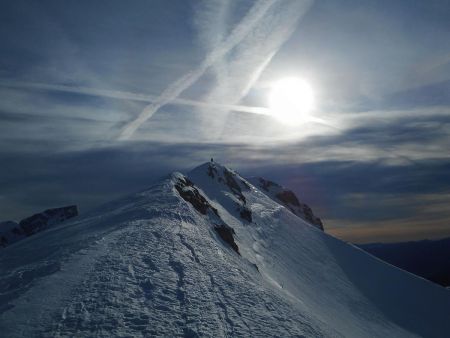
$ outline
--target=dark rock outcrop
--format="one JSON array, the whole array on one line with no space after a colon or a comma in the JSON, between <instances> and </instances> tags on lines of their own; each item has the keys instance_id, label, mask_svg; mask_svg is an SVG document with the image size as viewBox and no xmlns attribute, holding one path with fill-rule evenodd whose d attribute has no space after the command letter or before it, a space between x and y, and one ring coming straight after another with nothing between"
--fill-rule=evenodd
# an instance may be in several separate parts
<instances>
[{"instance_id":1,"label":"dark rock outcrop","mask_svg":"<svg viewBox=\"0 0 450 338\"><path fill-rule=\"evenodd\" d=\"M209 165L208 168L208 176L211 176L209 177L214 178L216 173L217 176L217 170L213 165Z\"/></svg>"},{"instance_id":2,"label":"dark rock outcrop","mask_svg":"<svg viewBox=\"0 0 450 338\"><path fill-rule=\"evenodd\" d=\"M72 218L78 215L78 210L76 205L73 205L64 207L48 209L40 213L35 214L22 220L18 223L12 222L12 221L0 223L0 246L4 247L25 238L47 229L53 226L61 223L68 219Z\"/></svg>"},{"instance_id":3,"label":"dark rock outcrop","mask_svg":"<svg viewBox=\"0 0 450 338\"><path fill-rule=\"evenodd\" d=\"M324 230L322 220L318 217L314 215L312 210L308 205L304 204L301 205L304 217L308 222L318 227L319 229Z\"/></svg>"},{"instance_id":4,"label":"dark rock outcrop","mask_svg":"<svg viewBox=\"0 0 450 338\"><path fill-rule=\"evenodd\" d=\"M194 185L188 178L183 176L177 178L177 182L175 183L175 187L178 192L183 199L188 202L199 212L204 215L206 215L208 210L211 210L217 217L218 215L217 209L214 208L198 190Z\"/></svg>"},{"instance_id":5,"label":"dark rock outcrop","mask_svg":"<svg viewBox=\"0 0 450 338\"><path fill-rule=\"evenodd\" d=\"M58 208L48 209L41 213L35 214L32 216L24 219L19 223L20 227L24 232L26 236L29 236L36 233L46 229L51 225L58 224L66 220L74 217L78 215L78 210L76 205L69 206L63 207Z\"/></svg>"},{"instance_id":6,"label":"dark rock outcrop","mask_svg":"<svg viewBox=\"0 0 450 338\"><path fill-rule=\"evenodd\" d=\"M240 255L238 246L235 242L234 237L235 232L234 229L225 224L219 224L221 225L216 225L214 226L214 230L216 231L223 241L224 241L229 245L230 245L233 250Z\"/></svg>"},{"instance_id":7,"label":"dark rock outcrop","mask_svg":"<svg viewBox=\"0 0 450 338\"><path fill-rule=\"evenodd\" d=\"M221 239L231 247L234 251L240 255L238 247L234 239L235 230L223 221L218 212L199 191L192 182L186 177L178 174L174 185L180 196L194 207L197 211L203 215L207 215L209 210L213 213L214 223L214 229ZM214 170L208 170L208 176L215 178L214 177Z\"/></svg>"},{"instance_id":8,"label":"dark rock outcrop","mask_svg":"<svg viewBox=\"0 0 450 338\"><path fill-rule=\"evenodd\" d=\"M267 195L273 199L275 199L291 211L291 212L305 220L309 223L322 230L323 230L323 223L319 217L315 216L311 208L305 203L301 203L293 191L286 189L274 182L265 179L260 177L255 182Z\"/></svg>"},{"instance_id":9,"label":"dark rock outcrop","mask_svg":"<svg viewBox=\"0 0 450 338\"><path fill-rule=\"evenodd\" d=\"M269 180L263 179L264 178L259 178L259 181L261 188L268 192L270 188L270 187L275 186L279 186L276 183Z\"/></svg>"},{"instance_id":10,"label":"dark rock outcrop","mask_svg":"<svg viewBox=\"0 0 450 338\"><path fill-rule=\"evenodd\" d=\"M302 217L310 223L317 226L323 230L323 225L321 219L315 216L311 208L307 204L301 203L293 192L289 190L285 190L275 195L276 197L286 205L292 212L296 214L298 212L292 206L296 207L301 210Z\"/></svg>"},{"instance_id":11,"label":"dark rock outcrop","mask_svg":"<svg viewBox=\"0 0 450 338\"><path fill-rule=\"evenodd\" d=\"M242 192L241 188L234 178L234 177L233 173L226 168L224 168L223 173L225 178L226 184L235 194L242 194Z\"/></svg>"},{"instance_id":12,"label":"dark rock outcrop","mask_svg":"<svg viewBox=\"0 0 450 338\"><path fill-rule=\"evenodd\" d=\"M252 221L252 214L250 210L246 207L245 206L240 208L240 217L251 223Z\"/></svg>"},{"instance_id":13,"label":"dark rock outcrop","mask_svg":"<svg viewBox=\"0 0 450 338\"><path fill-rule=\"evenodd\" d=\"M285 190L281 192L276 194L276 196L278 199L286 204L290 204L296 206L300 206L300 202L298 200L296 196L292 191L289 190Z\"/></svg>"},{"instance_id":14,"label":"dark rock outcrop","mask_svg":"<svg viewBox=\"0 0 450 338\"><path fill-rule=\"evenodd\" d=\"M207 175L213 179L217 176L217 181L226 185L233 194L239 201L237 204L237 210L239 213L240 217L248 222L252 222L252 214L250 209L246 206L247 202L242 190L250 190L250 185L246 181L242 179L234 172L225 167L221 168L223 169L219 171L214 163L209 163L207 170Z\"/></svg>"}]
</instances>

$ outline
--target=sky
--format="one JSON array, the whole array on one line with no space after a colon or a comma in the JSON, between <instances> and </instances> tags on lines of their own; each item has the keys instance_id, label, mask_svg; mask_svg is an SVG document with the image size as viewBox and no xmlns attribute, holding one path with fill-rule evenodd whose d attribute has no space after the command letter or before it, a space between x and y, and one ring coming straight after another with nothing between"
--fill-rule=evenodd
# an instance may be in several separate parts
<instances>
[{"instance_id":1,"label":"sky","mask_svg":"<svg viewBox=\"0 0 450 338\"><path fill-rule=\"evenodd\" d=\"M0 2L0 220L20 219L47 208L77 203L82 213L110 200L145 188L174 170L185 172L212 158L235 169L244 176L262 176L289 187L322 218L327 232L351 242L390 242L450 236L450 38L450 1L373 0L253 0L39 1L16 1ZM298 124L283 124L270 115L268 99L273 83L286 76L306 79L314 91L316 104L310 119Z\"/></svg>"}]
</instances>

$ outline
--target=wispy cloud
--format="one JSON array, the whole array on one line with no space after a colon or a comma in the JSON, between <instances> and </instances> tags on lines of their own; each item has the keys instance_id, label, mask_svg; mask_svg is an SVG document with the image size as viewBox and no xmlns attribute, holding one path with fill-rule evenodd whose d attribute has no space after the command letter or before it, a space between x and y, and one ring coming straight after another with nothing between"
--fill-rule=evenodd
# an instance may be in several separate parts
<instances>
[{"instance_id":1,"label":"wispy cloud","mask_svg":"<svg viewBox=\"0 0 450 338\"><path fill-rule=\"evenodd\" d=\"M219 69L214 72L221 75L216 77L215 85L206 93L204 100L208 102L224 102L235 104L246 96L274 56L296 28L299 20L309 8L311 1L282 1L276 3L271 9L255 26L251 33L243 39L241 43L237 45L229 55L224 56ZM204 126L201 130L208 130L210 134L219 135L223 132L224 121L227 117L227 110L222 111L204 111L201 122ZM208 31L208 27L203 26L202 31ZM205 15L205 11L199 11L200 15ZM214 41L212 36L206 41Z\"/></svg>"},{"instance_id":2,"label":"wispy cloud","mask_svg":"<svg viewBox=\"0 0 450 338\"><path fill-rule=\"evenodd\" d=\"M159 97L155 95L149 95L141 93L135 93L126 91L112 90L80 86L75 86L56 84L51 84L31 82L26 82L12 81L5 79L0 79L0 86L11 88L28 89L63 92L102 97L117 99L129 100L141 102L152 103L158 101ZM224 104L194 100L176 97L169 103L180 105L202 108L210 108L225 109L238 112L265 115L270 115L269 109L265 107L248 106L242 105Z\"/></svg>"},{"instance_id":3,"label":"wispy cloud","mask_svg":"<svg viewBox=\"0 0 450 338\"><path fill-rule=\"evenodd\" d=\"M120 135L119 139L128 139L140 126L140 125L150 118L158 109L172 101L193 84L203 75L208 68L245 38L250 32L255 25L266 13L276 1L272 0L260 0L253 6L242 20L233 30L228 37L213 50L207 54L205 58L199 66L181 77L166 88L154 102L144 108L137 118L124 127Z\"/></svg>"},{"instance_id":4,"label":"wispy cloud","mask_svg":"<svg viewBox=\"0 0 450 338\"><path fill-rule=\"evenodd\" d=\"M232 96L221 94L229 88L224 85L237 84L223 81L223 76L219 77L220 82L215 90L208 95L207 101L217 102L216 99L223 99L218 103L234 104L238 102L258 77L263 68L273 55L292 32L299 17L302 16L312 1L297 1L282 2L274 0L259 0L254 4L243 18L222 41L217 42L197 68L192 70L168 86L154 102L144 108L137 118L125 126L120 135L119 139L126 139L132 136L135 131L157 111L163 106L171 102L203 76L207 70L218 62L224 64L223 59L227 54L236 48L231 62L227 65L229 77L236 79L240 78L239 87L233 90ZM242 69L249 66L250 71L243 73ZM255 54L260 57L255 58Z\"/></svg>"},{"instance_id":5,"label":"wispy cloud","mask_svg":"<svg viewBox=\"0 0 450 338\"><path fill-rule=\"evenodd\" d=\"M325 220L326 229L348 240L367 241L449 235L450 213L447 207L450 200L449 174L450 162L424 160L418 165L389 165L375 160L366 162L337 160L305 163L298 157L299 149L308 150L308 146L299 144L289 147L211 144L170 144L150 142L119 142L114 146L71 152L61 152L57 154L38 152L29 154L25 157L17 153L3 153L0 174L1 195L8 196L0 205L0 219L19 218L53 205L78 204L84 212L91 207L126 193L143 189L172 170L187 171L212 156L223 163L233 167L245 176L255 175L262 176L280 183L292 189ZM305 156L311 156L323 150L314 148ZM258 158L253 157L258 154L265 155Z\"/></svg>"}]
</instances>

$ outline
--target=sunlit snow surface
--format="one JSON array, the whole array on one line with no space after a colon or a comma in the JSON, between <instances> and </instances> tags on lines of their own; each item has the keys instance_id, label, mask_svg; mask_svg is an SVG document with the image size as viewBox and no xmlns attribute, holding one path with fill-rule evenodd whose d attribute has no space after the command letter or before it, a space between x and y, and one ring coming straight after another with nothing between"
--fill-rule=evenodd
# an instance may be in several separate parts
<instances>
[{"instance_id":1,"label":"sunlit snow surface","mask_svg":"<svg viewBox=\"0 0 450 338\"><path fill-rule=\"evenodd\" d=\"M226 185L207 175L207 163L187 175L216 209L225 223L234 228L240 256L213 232L211 216L202 215L178 195L173 185L176 175L142 192L106 205L92 213L19 242L0 251L0 337L127 337L175 336L303 337L446 337L450 330L450 291L388 265L347 244L336 239L309 225L251 185L249 190L241 190L254 216L251 223L241 219L236 211L236 199ZM219 172L224 169L216 164Z\"/></svg>"}]
</instances>

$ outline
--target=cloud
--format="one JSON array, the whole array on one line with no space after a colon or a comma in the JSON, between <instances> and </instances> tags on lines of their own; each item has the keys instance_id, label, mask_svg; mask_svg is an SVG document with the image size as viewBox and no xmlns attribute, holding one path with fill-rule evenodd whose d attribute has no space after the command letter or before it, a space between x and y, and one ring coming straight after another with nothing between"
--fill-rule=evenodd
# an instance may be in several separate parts
<instances>
[{"instance_id":1,"label":"cloud","mask_svg":"<svg viewBox=\"0 0 450 338\"><path fill-rule=\"evenodd\" d=\"M449 215L443 219L432 219L417 221L415 214L413 217L379 222L360 222L359 224L349 223L342 219L334 220L334 223L346 224L348 227L330 228L327 232L337 237L353 243L395 242L413 241L427 239L436 239L450 237L450 219Z\"/></svg>"},{"instance_id":2,"label":"cloud","mask_svg":"<svg viewBox=\"0 0 450 338\"><path fill-rule=\"evenodd\" d=\"M220 63L212 70L216 77L214 84L204 96L206 102L226 102L234 104L241 101L248 93L279 49L291 35L297 26L299 20L309 8L311 1L285 1L276 3L266 15L259 21L248 35L227 55L223 56ZM219 110L213 111L203 110L199 131L206 131L209 135L217 136L223 134L228 114L228 110ZM206 40L212 42L211 49L221 42L211 38ZM208 27L201 27L201 31L208 31ZM200 11L200 15L204 15L205 11Z\"/></svg>"},{"instance_id":3,"label":"cloud","mask_svg":"<svg viewBox=\"0 0 450 338\"><path fill-rule=\"evenodd\" d=\"M232 105L177 98L172 103L181 107L169 107L161 114L155 117L151 125L143 126L138 138L144 140L178 142L199 142L200 138L194 131L196 127L188 124L205 117L193 111L186 111L185 107L201 108L207 110L234 111L224 127L224 132L228 137L215 141L226 143L247 143L272 148L283 147L294 150L301 145L302 151L296 155L296 161L311 162L337 160L344 161L365 161L388 160L392 163L408 163L418 160L448 157L447 149L450 143L450 124L447 107L428 107L411 110L371 111L323 115L323 119L293 128L278 124L270 118L260 116L269 114L268 108L239 105ZM156 97L130 92L98 89L89 87L15 82L2 80L0 84L0 113L3 120L0 137L4 145L9 144L17 149L30 146L22 143L27 139L36 147L41 141L47 144L53 140L55 149L72 142L71 148L82 146L83 148L114 143L121 126L138 110L145 104L152 101ZM255 160L269 158L287 162L291 160L290 152L278 152L276 156L262 152L247 154ZM172 124L177 120L177 128Z\"/></svg>"},{"instance_id":4,"label":"cloud","mask_svg":"<svg viewBox=\"0 0 450 338\"><path fill-rule=\"evenodd\" d=\"M86 4L68 7L59 2L0 4L5 20L1 21L0 100L0 174L0 218L22 217L45 208L67 203L80 204L82 211L123 194L143 188L168 171L186 169L213 157L247 174L260 174L294 188L334 230L345 224L351 229L370 228L374 237L378 227L393 228L397 234L406 233L408 223L435 235L446 227L447 215L443 210L447 202L450 140L448 30L447 3L435 1L433 5L383 0L364 5L357 1L340 2L322 1L309 8L310 1L293 0L255 1L196 0L176 2L166 1L138 2L131 6L122 2ZM268 83L286 74L308 77L316 91L318 106L314 120L296 127L279 124L268 116L265 99ZM148 122L145 115L132 138L141 142L118 142L118 137L146 107L156 112Z\"/></svg>"},{"instance_id":5,"label":"cloud","mask_svg":"<svg viewBox=\"0 0 450 338\"><path fill-rule=\"evenodd\" d=\"M206 70L241 41L251 30L256 23L261 19L274 3L274 0L258 0L255 4L249 11L239 24L235 27L228 37L213 50L209 52L199 66L186 74L168 86L159 96L154 102L144 108L137 118L125 126L120 134L119 139L127 139L147 120L161 107L169 103L198 80L204 74Z\"/></svg>"},{"instance_id":6,"label":"cloud","mask_svg":"<svg viewBox=\"0 0 450 338\"><path fill-rule=\"evenodd\" d=\"M447 207L450 202L450 161L439 161L423 160L412 164L392 165L377 161L364 163L353 161L338 161L283 165L259 163L260 167L249 171L257 170L262 175L293 189L301 200L309 204L323 220L327 231L345 240L359 242L390 241L399 241L411 239L436 238L450 235L450 212Z\"/></svg>"},{"instance_id":7,"label":"cloud","mask_svg":"<svg viewBox=\"0 0 450 338\"><path fill-rule=\"evenodd\" d=\"M450 225L450 213L447 207L450 200L450 160L444 161L421 160L416 164L391 165L378 161L366 162L337 160L303 163L297 155L305 147L300 144L290 147L279 146L270 148L263 146L211 144L169 144L157 142L119 142L114 146L87 150L55 153L32 152L26 154L14 152L3 152L0 173L1 196L5 197L0 205L0 219L18 219L45 208L74 203L80 206L82 213L100 204L129 193L142 190L174 170L185 172L213 157L218 161L232 167L245 176L262 176L280 183L294 190L301 200L309 204L324 221L326 228L346 239L353 239L351 230L344 232L341 228L366 228L370 230L363 237L363 231L354 231L360 241L386 239L390 233L396 240L400 234L413 237L413 233L425 235L427 227L436 236L448 233ZM253 154L265 154L264 158L254 159ZM384 233L373 231L383 226ZM281 152L282 157L290 160L279 160Z\"/></svg>"},{"instance_id":8,"label":"cloud","mask_svg":"<svg viewBox=\"0 0 450 338\"><path fill-rule=\"evenodd\" d=\"M140 93L135 93L124 91L78 86L65 85L59 84L51 84L31 82L26 82L12 81L5 79L0 79L0 86L8 88L29 89L36 90L53 91L80 94L88 96L94 96L125 100L129 100L148 103L153 103L159 100L159 97L155 95L148 95ZM218 103L187 99L176 97L169 103L200 108L217 109L225 109L239 112L263 115L270 115L269 109L265 107L259 107Z\"/></svg>"},{"instance_id":9,"label":"cloud","mask_svg":"<svg viewBox=\"0 0 450 338\"><path fill-rule=\"evenodd\" d=\"M234 10L238 2L231 2L219 0L203 0L198 3L195 9L193 22L197 32L197 38L202 49L207 52L216 48L224 39L229 33L232 20L233 8ZM217 82L222 82L226 75L225 69L226 65L224 58L220 58L211 66L210 70L216 78Z\"/></svg>"},{"instance_id":10,"label":"cloud","mask_svg":"<svg viewBox=\"0 0 450 338\"><path fill-rule=\"evenodd\" d=\"M179 171L188 170L216 154L223 153L224 149L221 145L187 145L156 143L135 143L131 142L114 146L78 151L66 151L55 153L38 151L18 152L8 152L3 150L1 154L0 178L1 196L5 196L5 200L0 204L0 220L9 219L19 219L46 208L73 203L79 205L82 213L95 206L131 192L143 190L157 180L175 170Z\"/></svg>"},{"instance_id":11,"label":"cloud","mask_svg":"<svg viewBox=\"0 0 450 338\"><path fill-rule=\"evenodd\" d=\"M239 92L239 97L234 97L234 100L226 96L220 95L222 100L218 103L236 104L240 98L246 94L251 86L258 77L263 68L281 45L293 31L295 23L305 12L311 1L297 1L281 2L273 0L258 0L249 10L243 18L222 41L217 42L197 68L192 70L168 86L153 103L145 107L138 117L125 126L118 139L127 139L132 136L135 131L157 111L163 106L171 102L203 76L208 69L222 59L237 46L235 58L229 68L236 73L232 74L234 79L240 79L239 83L244 86ZM241 70L243 64L249 66L250 60L257 63L247 78L242 78L247 72L243 74ZM270 11L278 2L281 13ZM221 81L214 93L223 91L223 81ZM217 102L217 95L209 94L209 101ZM261 61L255 58L255 52L260 52ZM265 22L266 16L270 18L270 26ZM238 46L244 42L245 46Z\"/></svg>"}]
</instances>

